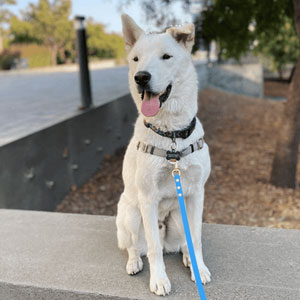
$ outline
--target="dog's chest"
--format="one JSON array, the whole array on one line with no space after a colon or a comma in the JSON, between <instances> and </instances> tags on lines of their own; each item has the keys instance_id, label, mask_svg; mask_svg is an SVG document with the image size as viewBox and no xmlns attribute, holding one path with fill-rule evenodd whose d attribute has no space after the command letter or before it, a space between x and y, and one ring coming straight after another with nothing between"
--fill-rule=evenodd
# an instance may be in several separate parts
<instances>
[{"instance_id":1,"label":"dog's chest","mask_svg":"<svg viewBox=\"0 0 300 300\"><path fill-rule=\"evenodd\" d=\"M156 185L159 194L161 199L168 198L176 198L176 189L173 176L172 175L172 168L162 168L157 178ZM200 180L201 176L201 166L194 165L185 170L181 170L181 180L183 192L186 197L191 195L195 189Z\"/></svg>"}]
</instances>

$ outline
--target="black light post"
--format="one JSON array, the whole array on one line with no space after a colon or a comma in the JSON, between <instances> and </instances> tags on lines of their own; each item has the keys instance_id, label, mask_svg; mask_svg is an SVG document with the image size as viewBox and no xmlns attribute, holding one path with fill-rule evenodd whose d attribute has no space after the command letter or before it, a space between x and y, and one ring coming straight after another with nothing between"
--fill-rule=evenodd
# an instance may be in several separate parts
<instances>
[{"instance_id":1,"label":"black light post","mask_svg":"<svg viewBox=\"0 0 300 300\"><path fill-rule=\"evenodd\" d=\"M77 40L78 61L79 63L80 84L81 90L81 100L82 104L80 109L85 109L89 108L92 104L91 87L90 83L90 79L88 65L88 57L86 39L85 21L85 17L81 16L75 16L75 25Z\"/></svg>"}]
</instances>

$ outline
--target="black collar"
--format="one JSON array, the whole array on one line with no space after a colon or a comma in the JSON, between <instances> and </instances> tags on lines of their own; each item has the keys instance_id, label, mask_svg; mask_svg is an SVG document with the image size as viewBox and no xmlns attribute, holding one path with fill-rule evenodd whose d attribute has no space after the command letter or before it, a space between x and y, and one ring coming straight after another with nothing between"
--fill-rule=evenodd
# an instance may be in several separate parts
<instances>
[{"instance_id":1,"label":"black collar","mask_svg":"<svg viewBox=\"0 0 300 300\"><path fill-rule=\"evenodd\" d=\"M156 133L162 136L167 137L172 139L179 138L185 139L189 137L191 135L195 128L196 122L196 118L195 116L189 125L189 126L185 128L182 130L170 131L166 131L166 132L161 130L152 124L145 121L144 119L144 124L146 127L151 129Z\"/></svg>"}]
</instances>

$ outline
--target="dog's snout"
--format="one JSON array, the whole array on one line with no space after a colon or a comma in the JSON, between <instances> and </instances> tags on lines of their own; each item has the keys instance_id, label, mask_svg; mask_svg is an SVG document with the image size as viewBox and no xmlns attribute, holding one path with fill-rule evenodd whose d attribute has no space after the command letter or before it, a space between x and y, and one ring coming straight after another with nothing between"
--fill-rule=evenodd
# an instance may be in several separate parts
<instances>
[{"instance_id":1,"label":"dog's snout","mask_svg":"<svg viewBox=\"0 0 300 300\"><path fill-rule=\"evenodd\" d=\"M139 71L139 73L138 71L134 77L136 83L141 86L146 86L149 82L151 78L151 74L149 72L145 71Z\"/></svg>"}]
</instances>

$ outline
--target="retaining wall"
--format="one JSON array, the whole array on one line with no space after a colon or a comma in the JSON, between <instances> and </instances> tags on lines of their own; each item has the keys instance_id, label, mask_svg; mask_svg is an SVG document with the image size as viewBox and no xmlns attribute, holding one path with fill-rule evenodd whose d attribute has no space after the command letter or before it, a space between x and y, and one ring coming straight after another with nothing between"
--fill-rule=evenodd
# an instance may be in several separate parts
<instances>
[{"instance_id":1,"label":"retaining wall","mask_svg":"<svg viewBox=\"0 0 300 300\"><path fill-rule=\"evenodd\" d=\"M126 275L127 253L117 248L115 217L23 211L0 210L0 300L73 300L120 299L162 299L149 291L149 266L146 258L143 258L144 270L135 276ZM204 259L212 274L212 282L205 286L207 300L300 300L300 294L300 230L290 230L221 225L203 224L203 245ZM166 270L172 285L171 294L164 299L169 300L186 300L199 299L195 285L190 279L190 271L183 266L181 254L164 255Z\"/></svg>"},{"instance_id":2,"label":"retaining wall","mask_svg":"<svg viewBox=\"0 0 300 300\"><path fill-rule=\"evenodd\" d=\"M213 63L209 64L203 63L197 63L195 64L198 75L198 81L199 89L201 90L208 87L218 88L230 92L254 97L258 97L262 98L264 96L263 91L264 84L263 83L263 69L261 64L257 63L246 64L228 63L221 64Z\"/></svg>"},{"instance_id":3,"label":"retaining wall","mask_svg":"<svg viewBox=\"0 0 300 300\"><path fill-rule=\"evenodd\" d=\"M136 108L130 96L128 95L103 105L78 114L67 120L0 147L0 208L10 208L40 210L53 210L66 194L70 192L73 185L79 186L86 182L99 168L105 155L114 153L119 148L127 145L132 135L133 127L137 114Z\"/></svg>"}]
</instances>

